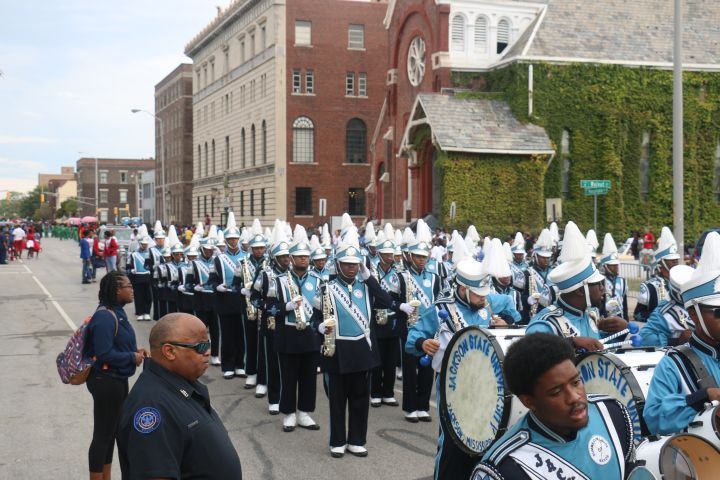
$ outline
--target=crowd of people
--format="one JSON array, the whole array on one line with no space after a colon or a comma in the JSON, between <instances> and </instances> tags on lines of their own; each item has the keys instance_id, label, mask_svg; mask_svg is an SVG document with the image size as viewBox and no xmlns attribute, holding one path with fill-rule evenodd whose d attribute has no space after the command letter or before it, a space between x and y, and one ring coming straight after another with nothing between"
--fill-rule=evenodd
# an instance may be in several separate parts
<instances>
[{"instance_id":1,"label":"crowd of people","mask_svg":"<svg viewBox=\"0 0 720 480\"><path fill-rule=\"evenodd\" d=\"M277 220L273 228L264 230L257 219L250 228L237 227L232 212L224 229L198 223L187 245L173 226L138 227L136 238L137 248L128 255L124 274L114 272L102 278L97 336L88 353L97 357L93 380L87 384L95 399L95 430L89 456L91 475L102 475L113 459L109 419L115 420L122 469L131 477L184 475L203 467L190 460L210 451L189 449L174 436L186 434L177 426L183 407L194 410L211 405L206 388L198 381L208 364L218 367L218 376L229 381L236 378L267 403L267 414L282 416L277 426L287 434L297 429L320 430L315 419L317 372L322 371L330 409L328 451L332 458L369 456L366 437L371 408L398 408L398 418L411 423L434 421L429 401L434 392L441 406L444 393L437 380L442 375L445 354L453 338L467 327L518 327L522 337L510 346L501 370L510 389L529 411L476 455L470 455L441 420L435 469L435 479L482 478L500 479L551 478L562 469L565 478L623 478L647 450L637 446L626 404L608 397L588 395L575 365L577 352L599 352L610 346L674 347L658 365L643 413L649 434L675 434L687 427L710 400L720 399L720 390L707 386L695 366L691 349L717 383L720 379L720 314L720 294L711 288L720 277L720 234L709 234L697 269L681 264L674 236L665 226L657 242L652 241L653 276L642 284L632 318L645 324L639 336L624 338L630 328L627 281L620 275L618 250L611 233L605 235L601 246L594 230L584 234L570 221L562 233L554 222L534 238L519 232L505 240L480 236L473 225L465 233L433 231L420 219L415 230L368 224L360 231L346 214L338 232L331 236L327 226L312 231ZM206 478L240 478L240 462L221 423L207 407L200 422L212 425L207 434L226 463ZM150 351L138 348L134 335L120 334L129 324L121 306L132 301L137 321L157 320L149 339ZM146 358L143 374L124 404L108 402L106 396L127 397L127 379ZM91 258L95 241L88 231L82 259ZM402 379L402 401L394 396L396 380ZM161 466L150 451L167 452ZM178 394L196 401L185 407ZM108 373L119 382L99 382ZM677 365L697 374L682 376Z\"/></svg>"}]
</instances>

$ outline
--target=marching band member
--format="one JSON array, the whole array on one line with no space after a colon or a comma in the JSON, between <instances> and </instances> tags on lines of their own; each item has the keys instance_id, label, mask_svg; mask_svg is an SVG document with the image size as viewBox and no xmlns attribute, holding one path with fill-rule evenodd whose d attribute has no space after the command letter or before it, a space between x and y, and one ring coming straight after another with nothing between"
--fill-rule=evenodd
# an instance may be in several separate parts
<instances>
[{"instance_id":1,"label":"marching band member","mask_svg":"<svg viewBox=\"0 0 720 480\"><path fill-rule=\"evenodd\" d=\"M189 246L184 251L186 259L178 268L178 312L194 314L194 285L195 281L193 267L193 261L199 256L199 234L195 234L191 239ZM174 259L177 252L177 244L173 249Z\"/></svg>"},{"instance_id":2,"label":"marching band member","mask_svg":"<svg viewBox=\"0 0 720 480\"><path fill-rule=\"evenodd\" d=\"M320 281L327 282L330 278L330 271L326 268L327 262L327 254L325 248L322 247L317 237L314 234L311 238L310 243L311 253L310 260L312 267L310 270L310 274L316 276L322 280Z\"/></svg>"},{"instance_id":3,"label":"marching band member","mask_svg":"<svg viewBox=\"0 0 720 480\"><path fill-rule=\"evenodd\" d=\"M634 465L635 450L632 432L633 425L626 409L619 401L605 396L587 395L579 372L574 363L574 352L568 343L552 335L538 333L527 335L513 343L505 356L503 370L511 391L516 394L529 411L499 439L492 445L471 475L471 480L494 480L623 479Z\"/></svg>"},{"instance_id":4,"label":"marching band member","mask_svg":"<svg viewBox=\"0 0 720 480\"><path fill-rule=\"evenodd\" d=\"M170 313L169 298L169 272L166 265L172 261L172 255L170 246L166 245L162 251L162 262L155 266L153 275L157 275L158 300L160 305L160 310L166 313Z\"/></svg>"},{"instance_id":5,"label":"marching band member","mask_svg":"<svg viewBox=\"0 0 720 480\"><path fill-rule=\"evenodd\" d=\"M364 242L365 249L361 251L365 258L366 265L369 269L376 268L380 260L380 259L377 253L377 238L373 223L372 221L368 221L365 228Z\"/></svg>"},{"instance_id":6,"label":"marching band member","mask_svg":"<svg viewBox=\"0 0 720 480\"><path fill-rule=\"evenodd\" d=\"M515 236L513 242L511 250L513 257L512 265L517 269L521 271L525 271L529 266L526 260L525 239L522 232L518 231Z\"/></svg>"},{"instance_id":7,"label":"marching band member","mask_svg":"<svg viewBox=\"0 0 720 480\"><path fill-rule=\"evenodd\" d=\"M687 344L671 350L658 364L652 378L643 412L644 419L651 433L657 435L676 433L684 430L709 401L720 401L720 389L716 388L720 381L720 234L713 232L707 235L700 260L695 270L676 267L671 270L671 279L680 286L685 307L697 327Z\"/></svg>"},{"instance_id":8,"label":"marching band member","mask_svg":"<svg viewBox=\"0 0 720 480\"><path fill-rule=\"evenodd\" d=\"M554 242L550 230L543 229L536 242L533 248L532 262L525 271L523 285L524 285L523 298L528 307L524 312L525 316L523 323L527 324L537 310L538 311L552 304L555 300L556 296L554 288L548 277L552 269L550 265L552 257L554 253Z\"/></svg>"},{"instance_id":9,"label":"marching band member","mask_svg":"<svg viewBox=\"0 0 720 480\"><path fill-rule=\"evenodd\" d=\"M200 256L190 263L192 267L194 283L193 289L194 293L193 304L195 315L203 321L209 330L211 342L211 361L217 361L219 354L219 331L214 302L214 289L210 281L210 275L215 271L214 262L216 233L215 235L214 228L211 224L208 236L201 240ZM237 374L244 377L244 371L240 370L238 372L232 371L224 371L222 376L226 379L232 378Z\"/></svg>"},{"instance_id":10,"label":"marching band member","mask_svg":"<svg viewBox=\"0 0 720 480\"><path fill-rule=\"evenodd\" d=\"M602 349L602 344L598 341L601 337L600 330L610 333L618 332L627 327L627 322L619 317L600 318L598 309L602 304L604 293L604 276L598 272L588 252L586 241L576 225L569 221L565 228L562 250L559 257L561 263L549 274L548 279L555 284L560 293L556 302L538 313L530 320L526 333L550 333L570 339L575 347L593 351Z\"/></svg>"},{"instance_id":11,"label":"marching band member","mask_svg":"<svg viewBox=\"0 0 720 480\"><path fill-rule=\"evenodd\" d=\"M260 398L267 394L270 415L276 415L280 413L280 371L278 355L275 345L276 316L279 312L278 305L270 306L277 303L276 277L285 273L290 265L289 246L283 232L281 222L277 219L271 236L269 260L265 257L268 241L261 233L254 235L250 243L253 253L247 264L255 278L251 292L246 292L247 288L242 289L243 295L251 294L249 300L257 310L260 332L260 342L258 346L258 371L257 384L255 396Z\"/></svg>"},{"instance_id":12,"label":"marching band member","mask_svg":"<svg viewBox=\"0 0 720 480\"><path fill-rule=\"evenodd\" d=\"M684 307L680 286L676 283L678 278L685 278L686 274L679 273L685 270L692 272L692 267L684 265L677 265L671 269L668 283L669 289L669 300L664 300L653 310L641 332L642 345L660 347L681 345L687 342L695 329L695 325L688 312Z\"/></svg>"},{"instance_id":13,"label":"marching band member","mask_svg":"<svg viewBox=\"0 0 720 480\"><path fill-rule=\"evenodd\" d=\"M283 431L288 432L295 430L296 426L311 430L320 430L310 415L316 408L316 378L318 361L319 341L310 323L316 298L320 289L321 282L318 276L308 275L310 249L305 228L296 224L292 245L288 249L292 268L274 278L277 295L271 298L269 304L270 310L275 312L275 347L279 355L281 376L280 411L284 415L283 424ZM285 246L280 253L284 255Z\"/></svg>"},{"instance_id":14,"label":"marching band member","mask_svg":"<svg viewBox=\"0 0 720 480\"><path fill-rule=\"evenodd\" d=\"M627 292L628 288L627 281L619 275L619 263L617 248L611 233L606 233L604 238L602 254L599 263L603 269L605 277L605 289L606 295L605 300L600 310L601 316L618 316L629 321L628 311Z\"/></svg>"},{"instance_id":15,"label":"marching band member","mask_svg":"<svg viewBox=\"0 0 720 480\"><path fill-rule=\"evenodd\" d=\"M322 292L316 303L312 318L313 325L324 338L321 366L324 376L324 385L330 408L330 450L333 458L342 457L346 450L355 456L364 457L369 454L365 447L368 423L370 370L378 364L377 342L369 325L372 308L392 308L395 303L372 276L361 255L356 229L348 228L344 234L335 256L337 276L323 286ZM346 430L346 410L349 416Z\"/></svg>"},{"instance_id":16,"label":"marching band member","mask_svg":"<svg viewBox=\"0 0 720 480\"><path fill-rule=\"evenodd\" d=\"M168 307L168 312L173 313L179 311L179 295L178 288L180 284L181 269L184 267L184 249L183 244L179 241L174 226L170 225L169 230L167 242L170 249L171 260L163 264L165 268L167 280L166 283L166 296Z\"/></svg>"},{"instance_id":17,"label":"marching band member","mask_svg":"<svg viewBox=\"0 0 720 480\"><path fill-rule=\"evenodd\" d=\"M216 254L220 254L225 253L227 246L223 230L222 230L218 228L217 231L217 239L215 243L216 250Z\"/></svg>"},{"instance_id":18,"label":"marching band member","mask_svg":"<svg viewBox=\"0 0 720 480\"><path fill-rule=\"evenodd\" d=\"M412 231L405 229L404 238L408 243L406 257L408 259L404 276L406 287L406 300L413 299L420 302L416 313L405 312L412 316L408 321L408 331L403 333L404 352L402 357L403 393L402 407L406 420L412 423L431 421L429 402L433 383L433 372L431 367L420 364L420 358L423 354L420 346L425 339L432 337L438 326L436 315L425 315L429 311L434 310L434 304L442 288L442 282L437 274L429 272L426 268L431 246L431 233L428 226L419 219L417 229L417 237L412 239Z\"/></svg>"},{"instance_id":19,"label":"marching band member","mask_svg":"<svg viewBox=\"0 0 720 480\"><path fill-rule=\"evenodd\" d=\"M150 311L152 303L151 290L151 273L146 267L146 261L150 255L148 247L150 242L150 237L145 234L147 228L143 225L139 230L143 230L143 235L140 239L138 250L129 255L126 267L126 270L133 287L134 293L135 312L138 321L150 320Z\"/></svg>"},{"instance_id":20,"label":"marching band member","mask_svg":"<svg viewBox=\"0 0 720 480\"><path fill-rule=\"evenodd\" d=\"M677 250L677 243L672 233L668 227L664 226L661 231L661 235L658 241L658 248L654 254L654 262L656 275L641 284L637 299L637 304L634 313L634 320L639 321L646 322L651 313L661 301L668 300L668 282L670 269L679 264L680 256Z\"/></svg>"},{"instance_id":21,"label":"marching band member","mask_svg":"<svg viewBox=\"0 0 720 480\"><path fill-rule=\"evenodd\" d=\"M166 234L162 227L161 221L157 220L154 226L153 233L153 237L155 244L149 248L149 255L146 261L145 267L151 274L151 287L153 311L152 319L156 321L167 313L167 304L160 300L159 282L160 284L159 271L155 268L163 262L163 251L165 244Z\"/></svg>"},{"instance_id":22,"label":"marching band member","mask_svg":"<svg viewBox=\"0 0 720 480\"><path fill-rule=\"evenodd\" d=\"M509 245L507 245L507 249L502 245L499 239L495 238L489 242L483 262L483 271L491 277L492 284L491 291L498 296L495 307L500 302L502 313L498 312L499 316L508 323L519 323L521 320L521 314L523 307L520 293L512 286L512 273L510 267L510 260L506 257L510 254Z\"/></svg>"},{"instance_id":23,"label":"marching band member","mask_svg":"<svg viewBox=\"0 0 720 480\"><path fill-rule=\"evenodd\" d=\"M590 254L592 259L594 263L597 263L597 250L599 247L599 242L596 233L593 229L587 231L585 238L588 246L590 250Z\"/></svg>"},{"instance_id":24,"label":"marching band member","mask_svg":"<svg viewBox=\"0 0 720 480\"><path fill-rule=\"evenodd\" d=\"M238 308L242 301L243 297L241 293L234 285L235 272L238 265L246 255L239 247L240 232L237 227L233 211L229 212L224 237L228 247L225 252L219 253L214 257L214 268L210 276L210 284L214 287L215 307L219 320L221 347L220 363L224 378L231 378L245 369L245 344L243 324L243 310ZM246 382L250 380L251 376L250 372L245 372L248 376Z\"/></svg>"}]
</instances>

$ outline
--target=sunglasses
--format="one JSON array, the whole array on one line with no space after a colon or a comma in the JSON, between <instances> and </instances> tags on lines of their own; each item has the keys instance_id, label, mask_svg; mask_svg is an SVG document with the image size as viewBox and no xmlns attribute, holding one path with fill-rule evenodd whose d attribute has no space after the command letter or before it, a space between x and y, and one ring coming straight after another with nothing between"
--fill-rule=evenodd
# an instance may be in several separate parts
<instances>
[{"instance_id":1,"label":"sunglasses","mask_svg":"<svg viewBox=\"0 0 720 480\"><path fill-rule=\"evenodd\" d=\"M210 349L211 343L210 341L205 341L201 342L194 343L176 342L164 342L164 344L167 344L180 347L192 349L197 353L202 355L206 353Z\"/></svg>"},{"instance_id":2,"label":"sunglasses","mask_svg":"<svg viewBox=\"0 0 720 480\"><path fill-rule=\"evenodd\" d=\"M720 307L701 307L701 310L710 311L712 311L715 319L720 319Z\"/></svg>"}]
</instances>

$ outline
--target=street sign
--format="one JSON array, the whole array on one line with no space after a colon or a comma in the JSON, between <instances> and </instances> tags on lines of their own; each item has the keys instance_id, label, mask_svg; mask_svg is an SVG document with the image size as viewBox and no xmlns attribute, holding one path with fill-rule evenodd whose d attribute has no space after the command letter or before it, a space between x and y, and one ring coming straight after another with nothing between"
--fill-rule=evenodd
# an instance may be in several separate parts
<instances>
[{"instance_id":1,"label":"street sign","mask_svg":"<svg viewBox=\"0 0 720 480\"><path fill-rule=\"evenodd\" d=\"M584 190L584 194L588 196L593 195L604 195L608 193L608 189L606 188L587 188Z\"/></svg>"},{"instance_id":2,"label":"street sign","mask_svg":"<svg viewBox=\"0 0 720 480\"><path fill-rule=\"evenodd\" d=\"M581 180L580 184L581 188L586 189L590 188L591 189L601 188L608 189L611 187L611 180Z\"/></svg>"}]
</instances>

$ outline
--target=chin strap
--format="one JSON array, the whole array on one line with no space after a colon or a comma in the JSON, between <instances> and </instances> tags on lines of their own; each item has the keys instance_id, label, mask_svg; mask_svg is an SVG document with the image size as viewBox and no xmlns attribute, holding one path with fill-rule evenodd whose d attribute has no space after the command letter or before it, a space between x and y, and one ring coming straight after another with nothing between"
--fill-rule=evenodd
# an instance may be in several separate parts
<instances>
[{"instance_id":1,"label":"chin strap","mask_svg":"<svg viewBox=\"0 0 720 480\"><path fill-rule=\"evenodd\" d=\"M693 301L693 306L695 310L698 320L703 331L707 337L717 341L718 340L714 336L710 334L707 328L698 303L694 302Z\"/></svg>"}]
</instances>

